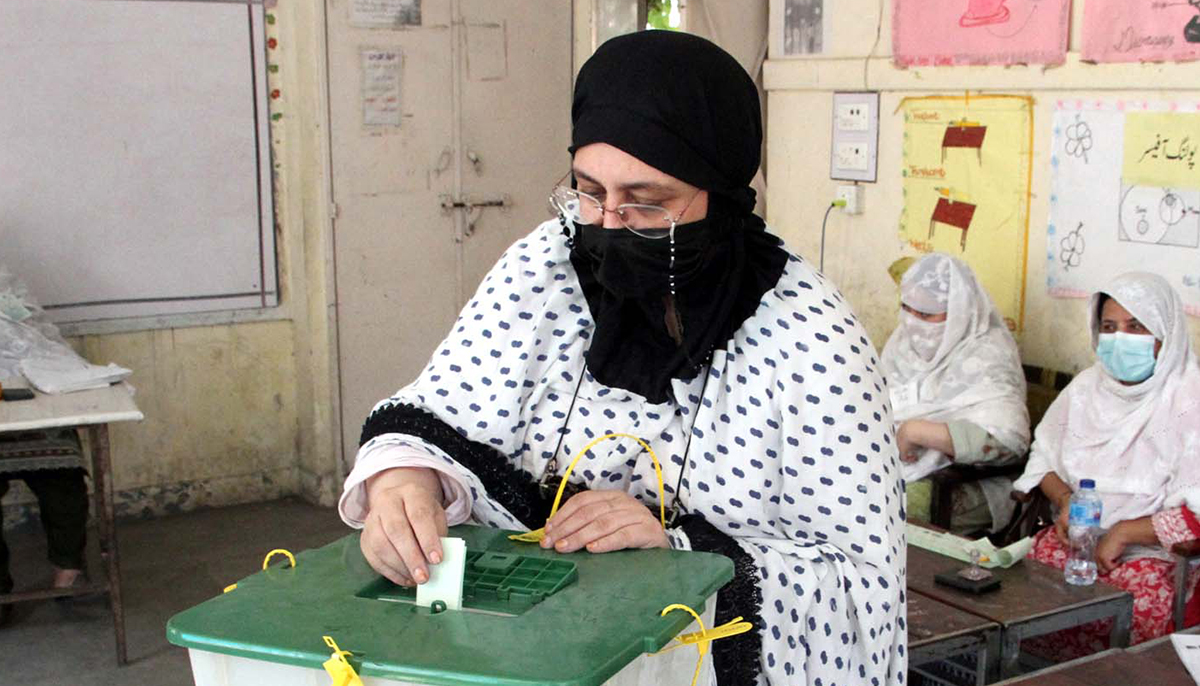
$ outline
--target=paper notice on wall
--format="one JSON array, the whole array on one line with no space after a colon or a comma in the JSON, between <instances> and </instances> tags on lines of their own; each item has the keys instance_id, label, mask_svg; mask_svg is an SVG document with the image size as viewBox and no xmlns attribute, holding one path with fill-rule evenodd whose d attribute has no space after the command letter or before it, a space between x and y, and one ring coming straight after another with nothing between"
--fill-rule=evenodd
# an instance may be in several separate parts
<instances>
[{"instance_id":1,"label":"paper notice on wall","mask_svg":"<svg viewBox=\"0 0 1200 686\"><path fill-rule=\"evenodd\" d=\"M893 32L894 60L898 66L973 64L1042 64L1055 65L1064 63L1069 32L1070 0L895 0L893 7Z\"/></svg>"},{"instance_id":2,"label":"paper notice on wall","mask_svg":"<svg viewBox=\"0 0 1200 686\"><path fill-rule=\"evenodd\" d=\"M1183 61L1200 59L1200 2L1194 0L1087 0L1084 7L1082 58L1088 62Z\"/></svg>"},{"instance_id":3,"label":"paper notice on wall","mask_svg":"<svg viewBox=\"0 0 1200 686\"><path fill-rule=\"evenodd\" d=\"M1124 152L1122 178L1130 184L1200 190L1200 169L1197 165L1200 148L1200 113L1159 112L1130 112L1126 114Z\"/></svg>"},{"instance_id":4,"label":"paper notice on wall","mask_svg":"<svg viewBox=\"0 0 1200 686\"><path fill-rule=\"evenodd\" d=\"M1104 100L1098 101L1065 100L1057 102L1052 136L1050 218L1047 228L1048 293L1060 297L1088 297L1117 274L1142 269L1164 276L1182 296L1186 312L1200 315L1200 156L1196 153L1200 135L1200 103Z\"/></svg>"},{"instance_id":5,"label":"paper notice on wall","mask_svg":"<svg viewBox=\"0 0 1200 686\"><path fill-rule=\"evenodd\" d=\"M402 119L402 76L403 56L399 49L384 49L364 48L360 50L361 58L362 80L362 113L364 126L400 126Z\"/></svg>"},{"instance_id":6,"label":"paper notice on wall","mask_svg":"<svg viewBox=\"0 0 1200 686\"><path fill-rule=\"evenodd\" d=\"M827 51L826 45L828 32L829 14L825 6L825 0L784 0L783 17L783 37L782 42L783 54L788 56L807 55L818 55Z\"/></svg>"},{"instance_id":7,"label":"paper notice on wall","mask_svg":"<svg viewBox=\"0 0 1200 686\"><path fill-rule=\"evenodd\" d=\"M397 28L407 26L421 26L421 0L351 0L349 7L349 22L352 26L367 28Z\"/></svg>"},{"instance_id":8,"label":"paper notice on wall","mask_svg":"<svg viewBox=\"0 0 1200 686\"><path fill-rule=\"evenodd\" d=\"M1018 96L951 97L906 98L902 106L905 121L903 179L904 206L900 227L901 239L923 253L938 251L959 257L970 265L995 303L1010 329L1018 332L1022 327L1028 222L1032 139L1032 98Z\"/></svg>"}]
</instances>

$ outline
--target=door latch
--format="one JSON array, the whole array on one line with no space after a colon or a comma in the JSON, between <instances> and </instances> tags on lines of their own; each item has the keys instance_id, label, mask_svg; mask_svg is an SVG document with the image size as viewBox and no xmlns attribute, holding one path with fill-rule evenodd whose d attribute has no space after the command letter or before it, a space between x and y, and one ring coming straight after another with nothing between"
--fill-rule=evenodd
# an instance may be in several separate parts
<instances>
[{"instance_id":1,"label":"door latch","mask_svg":"<svg viewBox=\"0 0 1200 686\"><path fill-rule=\"evenodd\" d=\"M442 210L445 215L453 211L465 211L466 224L464 230L464 237L469 237L474 234L475 225L484 208L499 208L503 211L512 206L511 196L503 193L500 197L481 199L475 199L468 195L457 199L453 196L448 194L439 195Z\"/></svg>"}]
</instances>

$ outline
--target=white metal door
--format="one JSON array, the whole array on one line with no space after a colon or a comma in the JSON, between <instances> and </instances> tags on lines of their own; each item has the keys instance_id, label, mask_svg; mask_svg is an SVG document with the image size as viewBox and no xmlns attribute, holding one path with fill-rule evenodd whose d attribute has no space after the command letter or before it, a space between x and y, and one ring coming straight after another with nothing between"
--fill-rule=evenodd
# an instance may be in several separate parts
<instances>
[{"instance_id":1,"label":"white metal door","mask_svg":"<svg viewBox=\"0 0 1200 686\"><path fill-rule=\"evenodd\" d=\"M352 461L362 423L373 404L415 378L487 270L507 246L548 216L545 202L551 186L568 169L571 83L571 3L554 0L424 0L419 3L421 25L398 28L363 28L349 23L356 0L328 0L329 82L331 130L340 378L344 460ZM402 57L400 126L364 125L363 50L398 50Z\"/></svg>"}]
</instances>

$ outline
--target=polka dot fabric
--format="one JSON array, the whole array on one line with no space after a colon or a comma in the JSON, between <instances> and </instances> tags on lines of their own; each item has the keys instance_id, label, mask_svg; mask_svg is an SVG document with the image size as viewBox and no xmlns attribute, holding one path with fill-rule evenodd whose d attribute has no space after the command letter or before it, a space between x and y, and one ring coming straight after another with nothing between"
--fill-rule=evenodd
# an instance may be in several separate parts
<instances>
[{"instance_id":1,"label":"polka dot fabric","mask_svg":"<svg viewBox=\"0 0 1200 686\"><path fill-rule=\"evenodd\" d=\"M905 672L903 503L890 407L874 349L840 294L801 259L791 255L783 276L725 347L714 351L707 386L703 377L672 383L675 400L653 405L637 394L599 384L584 370L584 356L593 325L557 223L548 222L510 248L498 261L418 379L375 408L406 402L424 408L472 440L495 447L516 466L541 476L563 431L559 473L587 442L606 433L629 433L647 440L662 462L668 507L673 501L689 432L694 435L679 496L683 512L700 514L749 553L758 564L761 593L761 684L903 684ZM658 500L652 463L633 439L611 439L598 444L580 461L572 478L592 489L621 489L652 505ZM482 482L439 449L411 436L385 434L373 437L359 452L389 443L424 450L454 466L471 496L473 519L493 527L526 528L488 495ZM563 427L579 375L584 375L568 426ZM687 537L672 531L672 545L685 547Z\"/></svg>"}]
</instances>

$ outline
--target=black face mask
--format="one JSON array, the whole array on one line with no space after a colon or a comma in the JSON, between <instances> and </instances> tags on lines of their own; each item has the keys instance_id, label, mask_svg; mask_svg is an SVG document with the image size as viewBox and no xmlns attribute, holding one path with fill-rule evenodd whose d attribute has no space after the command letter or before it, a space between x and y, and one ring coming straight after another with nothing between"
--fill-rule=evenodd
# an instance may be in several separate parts
<instances>
[{"instance_id":1,"label":"black face mask","mask_svg":"<svg viewBox=\"0 0 1200 686\"><path fill-rule=\"evenodd\" d=\"M587 369L603 384L632 391L658 404L671 396L671 379L690 380L708 363L713 349L725 345L736 329L756 309L763 293L777 282L787 258L777 239L763 231L761 221L752 215L735 216L711 205L708 218L675 227L675 264L671 269L671 238L647 239L624 229L605 229L594 225L575 228L571 258L596 327L587 356ZM668 305L674 310L675 332L667 329ZM674 276L674 296L670 285Z\"/></svg>"},{"instance_id":2,"label":"black face mask","mask_svg":"<svg viewBox=\"0 0 1200 686\"><path fill-rule=\"evenodd\" d=\"M623 228L614 229L591 225L576 227L576 249L589 263L597 281L609 293L622 298L657 300L672 293L672 283L676 294L690 290L727 246L730 233L723 223L711 218L675 226L673 237L650 239Z\"/></svg>"}]
</instances>

